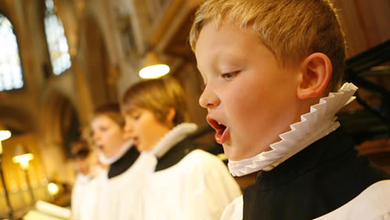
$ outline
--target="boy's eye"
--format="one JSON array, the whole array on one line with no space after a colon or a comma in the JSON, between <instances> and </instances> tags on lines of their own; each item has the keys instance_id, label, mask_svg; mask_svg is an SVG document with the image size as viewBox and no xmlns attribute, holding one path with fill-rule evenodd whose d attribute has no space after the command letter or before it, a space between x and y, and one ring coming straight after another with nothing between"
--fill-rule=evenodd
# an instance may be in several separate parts
<instances>
[{"instance_id":1,"label":"boy's eye","mask_svg":"<svg viewBox=\"0 0 390 220\"><path fill-rule=\"evenodd\" d=\"M138 109L134 109L132 110L127 114L128 118L128 119L133 121L138 120L141 116L141 111L138 110Z\"/></svg>"},{"instance_id":2,"label":"boy's eye","mask_svg":"<svg viewBox=\"0 0 390 220\"><path fill-rule=\"evenodd\" d=\"M238 72L239 71L237 71L233 72L225 73L221 74L221 77L225 79L230 79L236 76Z\"/></svg>"},{"instance_id":3,"label":"boy's eye","mask_svg":"<svg viewBox=\"0 0 390 220\"><path fill-rule=\"evenodd\" d=\"M140 118L141 114L134 114L131 116L133 120L138 120Z\"/></svg>"}]
</instances>

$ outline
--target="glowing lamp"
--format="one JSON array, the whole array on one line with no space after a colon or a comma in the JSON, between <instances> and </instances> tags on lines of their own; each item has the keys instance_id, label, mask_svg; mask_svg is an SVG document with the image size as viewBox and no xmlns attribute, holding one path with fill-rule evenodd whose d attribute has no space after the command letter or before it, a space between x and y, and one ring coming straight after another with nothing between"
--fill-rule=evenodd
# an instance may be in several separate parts
<instances>
[{"instance_id":1,"label":"glowing lamp","mask_svg":"<svg viewBox=\"0 0 390 220\"><path fill-rule=\"evenodd\" d=\"M31 160L34 158L33 154L28 151L25 147L24 145L20 144L16 146L14 158L13 156L12 161L15 163L19 163L25 174L26 181L27 183L31 198L31 203L34 204L35 200L34 194L32 189L28 172L29 162Z\"/></svg>"},{"instance_id":2,"label":"glowing lamp","mask_svg":"<svg viewBox=\"0 0 390 220\"><path fill-rule=\"evenodd\" d=\"M24 169L28 169L29 165L29 161L33 159L34 158L33 154L29 153L27 154L16 156L14 156L12 160L15 163L20 163L20 164L23 170Z\"/></svg>"},{"instance_id":3,"label":"glowing lamp","mask_svg":"<svg viewBox=\"0 0 390 220\"><path fill-rule=\"evenodd\" d=\"M7 130L0 130L0 141L1 141L5 140L11 137L11 132Z\"/></svg>"},{"instance_id":4,"label":"glowing lamp","mask_svg":"<svg viewBox=\"0 0 390 220\"><path fill-rule=\"evenodd\" d=\"M50 182L52 183L49 183L47 187L48 187L48 192L53 196L57 194L58 194L59 190L59 188L57 184Z\"/></svg>"},{"instance_id":5,"label":"glowing lamp","mask_svg":"<svg viewBox=\"0 0 390 220\"><path fill-rule=\"evenodd\" d=\"M139 76L144 79L148 79L157 78L161 77L169 73L170 69L170 67L159 60L156 53L154 52L149 52L146 56L143 62L143 67L139 72Z\"/></svg>"},{"instance_id":6,"label":"glowing lamp","mask_svg":"<svg viewBox=\"0 0 390 220\"><path fill-rule=\"evenodd\" d=\"M3 153L2 144L1 142L4 140L5 140L11 137L11 132L7 130L0 130L0 156Z\"/></svg>"},{"instance_id":7,"label":"glowing lamp","mask_svg":"<svg viewBox=\"0 0 390 220\"><path fill-rule=\"evenodd\" d=\"M29 165L29 161L33 159L34 158L33 154L27 151L24 146L19 144L16 148L15 151L15 155L12 159L13 162L15 163L19 163L21 166L23 170L24 170L28 169Z\"/></svg>"}]
</instances>

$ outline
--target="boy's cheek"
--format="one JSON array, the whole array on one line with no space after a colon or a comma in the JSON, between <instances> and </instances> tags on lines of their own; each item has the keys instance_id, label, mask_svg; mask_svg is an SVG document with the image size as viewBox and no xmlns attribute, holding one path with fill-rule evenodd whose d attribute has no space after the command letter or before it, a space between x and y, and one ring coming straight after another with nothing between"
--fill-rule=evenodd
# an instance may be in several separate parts
<instances>
[{"instance_id":1,"label":"boy's cheek","mask_svg":"<svg viewBox=\"0 0 390 220\"><path fill-rule=\"evenodd\" d=\"M125 130L123 134L123 139L128 140L126 139L130 139L131 135L131 133L130 132Z\"/></svg>"}]
</instances>

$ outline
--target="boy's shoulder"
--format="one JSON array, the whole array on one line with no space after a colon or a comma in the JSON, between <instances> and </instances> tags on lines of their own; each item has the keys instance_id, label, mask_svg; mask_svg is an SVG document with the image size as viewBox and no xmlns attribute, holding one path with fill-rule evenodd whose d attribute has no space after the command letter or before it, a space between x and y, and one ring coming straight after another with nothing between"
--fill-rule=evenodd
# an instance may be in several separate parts
<instances>
[{"instance_id":1,"label":"boy's shoulder","mask_svg":"<svg viewBox=\"0 0 390 220\"><path fill-rule=\"evenodd\" d=\"M199 164L203 164L208 162L215 163L223 163L221 159L215 155L212 154L204 150L200 149L195 149L189 153L185 158L188 162ZM207 165L209 164L204 164Z\"/></svg>"},{"instance_id":2,"label":"boy's shoulder","mask_svg":"<svg viewBox=\"0 0 390 220\"><path fill-rule=\"evenodd\" d=\"M373 184L366 189L362 192L356 197L344 205L337 209L331 212L316 219L316 220L345 219L365 219L369 220L380 219L390 219L390 180L383 180Z\"/></svg>"},{"instance_id":3,"label":"boy's shoulder","mask_svg":"<svg viewBox=\"0 0 390 220\"><path fill-rule=\"evenodd\" d=\"M227 167L220 158L208 152L201 149L196 149L192 151L181 161L182 164L186 164L185 166L189 167L193 167L191 169L195 172L200 172L208 174L214 174L222 172L225 173L229 173Z\"/></svg>"},{"instance_id":4,"label":"boy's shoulder","mask_svg":"<svg viewBox=\"0 0 390 220\"><path fill-rule=\"evenodd\" d=\"M162 156L163 157L158 158L158 162L156 166L156 171L161 171L176 165L182 162L183 159L187 157L187 155L193 151L196 147L195 143L194 143L190 140L186 138L178 143L174 146L166 153Z\"/></svg>"}]
</instances>

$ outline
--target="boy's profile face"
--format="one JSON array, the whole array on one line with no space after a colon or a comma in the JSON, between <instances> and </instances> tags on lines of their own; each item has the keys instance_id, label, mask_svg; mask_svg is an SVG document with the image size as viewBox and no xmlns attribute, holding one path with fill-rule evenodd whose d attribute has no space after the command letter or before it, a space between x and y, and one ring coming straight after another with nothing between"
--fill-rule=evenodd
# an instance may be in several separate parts
<instances>
[{"instance_id":1,"label":"boy's profile face","mask_svg":"<svg viewBox=\"0 0 390 220\"><path fill-rule=\"evenodd\" d=\"M167 133L171 130L169 124L173 122L162 123L157 119L152 111L143 108L133 107L131 111L124 116L126 122L125 129L133 140L135 145L139 151L145 151L152 150L160 139Z\"/></svg>"},{"instance_id":2,"label":"boy's profile face","mask_svg":"<svg viewBox=\"0 0 390 220\"><path fill-rule=\"evenodd\" d=\"M91 125L93 133L92 138L94 143L99 150L101 152L107 157L111 157L116 155L120 150L123 145L128 139L122 127L109 117L105 115L97 115L92 121Z\"/></svg>"},{"instance_id":3,"label":"boy's profile face","mask_svg":"<svg viewBox=\"0 0 390 220\"><path fill-rule=\"evenodd\" d=\"M207 121L216 131L215 137L217 142L223 145L226 156L231 160L240 160L254 156L269 149L269 145L279 140L278 135L289 130L289 125L298 120L299 114L297 94L297 90L300 80L299 68L282 68L271 51L265 46L260 41L249 29L245 30L238 27L231 23L224 22L218 29L212 22L205 25L201 31L196 45L195 54L200 71L205 83L205 88L199 100L201 106L208 109Z\"/></svg>"}]
</instances>

